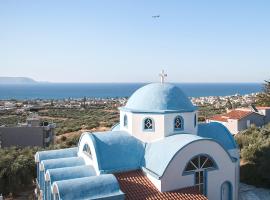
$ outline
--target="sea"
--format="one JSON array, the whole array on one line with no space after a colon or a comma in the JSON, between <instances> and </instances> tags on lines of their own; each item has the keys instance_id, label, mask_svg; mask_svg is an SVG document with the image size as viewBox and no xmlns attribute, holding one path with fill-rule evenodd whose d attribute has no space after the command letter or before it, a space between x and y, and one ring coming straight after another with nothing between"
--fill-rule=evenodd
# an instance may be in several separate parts
<instances>
[{"instance_id":1,"label":"sea","mask_svg":"<svg viewBox=\"0 0 270 200\"><path fill-rule=\"evenodd\" d=\"M21 100L26 99L52 99L81 98L85 97L90 98L110 98L129 97L135 90L148 83L44 83L40 84L3 85L0 85L0 100L16 99ZM242 95L247 94L261 92L264 86L260 83L173 83L182 89L189 97L225 96L238 94Z\"/></svg>"}]
</instances>

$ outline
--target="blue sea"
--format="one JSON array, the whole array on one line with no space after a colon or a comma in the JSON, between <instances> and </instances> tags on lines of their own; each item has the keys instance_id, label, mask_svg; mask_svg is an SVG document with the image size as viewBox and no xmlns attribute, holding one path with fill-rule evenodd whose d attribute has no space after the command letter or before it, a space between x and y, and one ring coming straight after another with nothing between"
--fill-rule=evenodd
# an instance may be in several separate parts
<instances>
[{"instance_id":1,"label":"blue sea","mask_svg":"<svg viewBox=\"0 0 270 200\"><path fill-rule=\"evenodd\" d=\"M147 83L47 83L45 84L19 85L0 85L0 99L52 99L75 98L81 98L85 97L94 98L129 97L135 90L146 84ZM224 96L238 94L248 94L262 91L263 86L259 83L174 83L179 87L190 97L215 96Z\"/></svg>"}]
</instances>

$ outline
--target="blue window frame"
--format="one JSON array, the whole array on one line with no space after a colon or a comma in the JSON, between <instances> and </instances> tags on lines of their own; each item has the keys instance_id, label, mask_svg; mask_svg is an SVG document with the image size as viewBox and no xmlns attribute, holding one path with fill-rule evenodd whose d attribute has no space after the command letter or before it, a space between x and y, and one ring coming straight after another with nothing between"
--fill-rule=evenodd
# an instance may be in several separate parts
<instances>
[{"instance_id":1,"label":"blue window frame","mask_svg":"<svg viewBox=\"0 0 270 200\"><path fill-rule=\"evenodd\" d=\"M174 130L176 131L180 131L184 129L184 120L182 116L176 116L174 120Z\"/></svg>"},{"instance_id":2,"label":"blue window frame","mask_svg":"<svg viewBox=\"0 0 270 200\"><path fill-rule=\"evenodd\" d=\"M124 123L124 127L128 127L128 120L127 115L124 115L124 121L123 119Z\"/></svg>"},{"instance_id":3,"label":"blue window frame","mask_svg":"<svg viewBox=\"0 0 270 200\"><path fill-rule=\"evenodd\" d=\"M143 125L143 129L146 131L153 131L154 129L154 120L150 118L145 118L144 121Z\"/></svg>"},{"instance_id":4,"label":"blue window frame","mask_svg":"<svg viewBox=\"0 0 270 200\"><path fill-rule=\"evenodd\" d=\"M195 113L194 118L194 127L196 127L197 123L197 115Z\"/></svg>"},{"instance_id":5,"label":"blue window frame","mask_svg":"<svg viewBox=\"0 0 270 200\"><path fill-rule=\"evenodd\" d=\"M194 184L198 189L201 193L206 195L207 191L206 192L207 184L207 171L209 170L213 170L217 169L217 166L213 159L208 155L204 154L202 154L194 157L187 163L185 168L183 172L183 175L190 174L194 173L195 179Z\"/></svg>"}]
</instances>

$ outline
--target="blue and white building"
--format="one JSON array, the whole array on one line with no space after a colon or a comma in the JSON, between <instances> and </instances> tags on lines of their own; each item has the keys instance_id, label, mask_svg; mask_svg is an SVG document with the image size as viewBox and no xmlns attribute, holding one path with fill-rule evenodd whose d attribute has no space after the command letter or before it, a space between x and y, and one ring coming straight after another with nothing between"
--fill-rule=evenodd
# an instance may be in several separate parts
<instances>
[{"instance_id":1,"label":"blue and white building","mask_svg":"<svg viewBox=\"0 0 270 200\"><path fill-rule=\"evenodd\" d=\"M125 192L121 190L117 178L113 174L135 170L142 170L145 175L160 192L166 192L194 186L210 200L238 200L239 172L239 154L238 147L231 133L221 123L198 123L198 110L177 86L167 83L161 82L146 85L136 91L129 99L125 106L119 108L120 112L119 124L115 125L111 131L101 132L87 132L81 135L78 147L74 148L37 152L35 156L35 161L37 165L37 183L43 199L59 199L63 200L70 199L125 199Z\"/></svg>"}]
</instances>

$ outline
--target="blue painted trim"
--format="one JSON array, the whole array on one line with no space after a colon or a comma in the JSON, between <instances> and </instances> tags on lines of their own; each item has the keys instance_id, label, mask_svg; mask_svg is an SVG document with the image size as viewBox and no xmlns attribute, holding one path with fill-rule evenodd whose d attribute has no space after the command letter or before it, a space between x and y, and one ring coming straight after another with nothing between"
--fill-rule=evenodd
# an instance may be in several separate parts
<instances>
[{"instance_id":1,"label":"blue painted trim","mask_svg":"<svg viewBox=\"0 0 270 200\"><path fill-rule=\"evenodd\" d=\"M228 184L229 188L229 200L232 200L233 198L232 194L233 195L232 189L233 191L232 185L230 181L225 181L221 184L220 191L220 200L224 200L222 198L222 188L224 184Z\"/></svg>"},{"instance_id":2,"label":"blue painted trim","mask_svg":"<svg viewBox=\"0 0 270 200\"><path fill-rule=\"evenodd\" d=\"M150 111L144 110L135 110L124 107L119 107L118 109L122 111L125 111L133 113L148 114L161 114L176 113L194 112L194 111L198 110L197 107L194 106L194 109L186 110L182 109L184 110L155 110L157 111L149 110Z\"/></svg>"},{"instance_id":3,"label":"blue painted trim","mask_svg":"<svg viewBox=\"0 0 270 200\"><path fill-rule=\"evenodd\" d=\"M204 182L205 180L204 190L204 194L207 198L208 192L208 170L205 170L204 174L205 172L205 179Z\"/></svg>"},{"instance_id":4,"label":"blue painted trim","mask_svg":"<svg viewBox=\"0 0 270 200\"><path fill-rule=\"evenodd\" d=\"M143 120L142 127L143 132L155 132L155 122L153 118L149 117L145 117ZM146 129L144 128L145 122L147 119L151 119L152 121L152 129Z\"/></svg>"},{"instance_id":5,"label":"blue painted trim","mask_svg":"<svg viewBox=\"0 0 270 200\"><path fill-rule=\"evenodd\" d=\"M126 114L124 114L123 123L124 127L127 128L128 128L128 118Z\"/></svg>"},{"instance_id":6,"label":"blue painted trim","mask_svg":"<svg viewBox=\"0 0 270 200\"><path fill-rule=\"evenodd\" d=\"M197 114L195 112L194 119L194 129L196 127L198 122L197 121Z\"/></svg>"},{"instance_id":7,"label":"blue painted trim","mask_svg":"<svg viewBox=\"0 0 270 200\"><path fill-rule=\"evenodd\" d=\"M181 115L177 115L174 119L173 122L174 132L183 131L184 129L184 119ZM179 118L180 118L181 124L181 128L175 128L176 119Z\"/></svg>"}]
</instances>

